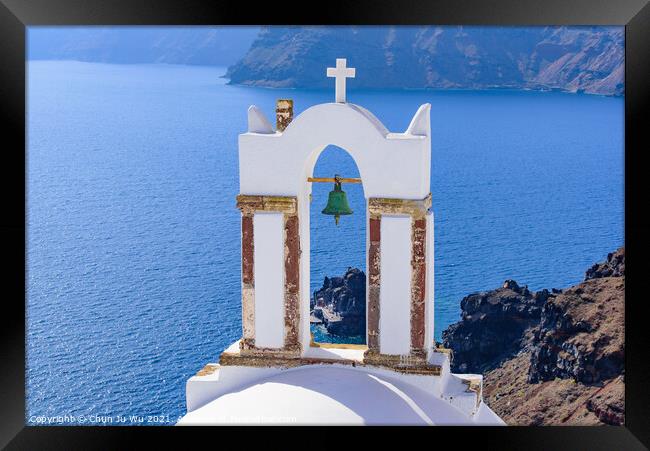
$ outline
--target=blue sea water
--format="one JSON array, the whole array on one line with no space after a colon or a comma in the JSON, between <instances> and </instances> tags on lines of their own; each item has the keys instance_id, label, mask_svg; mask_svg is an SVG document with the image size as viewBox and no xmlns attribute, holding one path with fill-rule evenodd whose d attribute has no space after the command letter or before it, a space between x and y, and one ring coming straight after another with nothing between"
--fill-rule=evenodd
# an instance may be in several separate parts
<instances>
[{"instance_id":1,"label":"blue sea water","mask_svg":"<svg viewBox=\"0 0 650 451\"><path fill-rule=\"evenodd\" d=\"M121 414L125 424L150 424L147 417L169 424L185 413L185 381L240 336L240 212L234 207L238 186L237 134L246 130L246 107L256 103L272 120L276 98L293 97L297 113L314 104L333 100L333 91L273 90L226 85L221 68L156 65L113 65L70 62L28 62L27 123L27 423L38 424L54 416L72 415L76 424L93 424L102 418L117 425ZM347 100L370 109L391 131L404 131L420 103L432 103L432 160L431 183L435 224L435 336L459 319L459 300L471 292L495 288L509 277L534 289L569 286L580 281L587 267L624 243L623 99L574 94L509 91L351 91ZM362 185L345 185L354 215L342 217L338 228L331 217L320 214L332 186L315 183L312 204L312 290L320 286L325 275L342 275L349 265L365 269L365 217ZM357 168L344 150L328 147L316 165L315 176L358 176Z\"/></svg>"}]
</instances>

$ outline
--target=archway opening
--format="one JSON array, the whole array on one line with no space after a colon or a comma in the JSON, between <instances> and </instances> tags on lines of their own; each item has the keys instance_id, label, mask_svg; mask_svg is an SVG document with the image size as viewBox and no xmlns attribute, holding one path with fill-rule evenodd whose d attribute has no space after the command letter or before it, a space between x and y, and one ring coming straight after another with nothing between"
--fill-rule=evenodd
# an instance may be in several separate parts
<instances>
[{"instance_id":1,"label":"archway opening","mask_svg":"<svg viewBox=\"0 0 650 451\"><path fill-rule=\"evenodd\" d=\"M342 188L346 195L352 214L341 216L337 225L333 216L323 214L322 211L328 203L329 194L334 188L334 183L312 183L310 206L310 331L313 344L343 344L366 345L366 201L362 184L343 184ZM325 148L318 157L313 172L313 177L333 177L337 174L343 177L356 178L360 177L358 168L350 154L338 147L332 145Z\"/></svg>"}]
</instances>

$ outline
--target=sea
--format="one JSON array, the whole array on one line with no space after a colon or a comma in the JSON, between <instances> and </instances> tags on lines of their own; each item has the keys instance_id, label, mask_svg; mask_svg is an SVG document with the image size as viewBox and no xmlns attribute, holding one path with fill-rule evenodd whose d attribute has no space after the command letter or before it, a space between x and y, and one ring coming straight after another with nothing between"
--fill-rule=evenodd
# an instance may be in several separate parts
<instances>
[{"instance_id":1,"label":"sea","mask_svg":"<svg viewBox=\"0 0 650 451\"><path fill-rule=\"evenodd\" d=\"M65 61L27 61L27 297L26 424L174 424L185 412L185 381L209 362L216 362L220 353L241 336L240 272L240 214L234 203L239 189L237 135L247 130L247 108L255 103L273 123L276 98L293 98L296 115L315 104L334 101L334 90L269 89L228 85L224 68L174 65L119 65ZM371 110L391 131L404 131L421 103L431 103L432 150L431 187L435 227L435 338L450 324L460 319L460 300L470 293L497 288L508 278L534 290L566 287L581 281L587 268L624 244L624 99L583 94L505 90L357 90L349 79L347 100ZM343 185L355 214L342 217L337 227L332 217L321 214L332 186L314 183L311 211L311 291L319 289L325 276L341 276L349 266L365 269L365 204L362 185ZM344 149L328 146L318 160L313 176L359 176L357 166ZM320 330L317 339L327 341L327 333Z\"/></svg>"}]
</instances>

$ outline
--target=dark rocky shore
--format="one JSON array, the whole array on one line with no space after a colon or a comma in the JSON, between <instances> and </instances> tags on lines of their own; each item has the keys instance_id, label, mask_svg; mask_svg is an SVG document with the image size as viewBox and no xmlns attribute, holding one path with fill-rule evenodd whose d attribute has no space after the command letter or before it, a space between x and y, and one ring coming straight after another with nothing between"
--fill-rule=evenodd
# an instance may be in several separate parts
<instances>
[{"instance_id":1,"label":"dark rocky shore","mask_svg":"<svg viewBox=\"0 0 650 451\"><path fill-rule=\"evenodd\" d=\"M312 323L322 323L330 334L340 336L356 336L365 334L366 293L366 277L364 272L356 268L349 268L342 277L325 277L322 288L314 292L310 305Z\"/></svg>"},{"instance_id":2,"label":"dark rocky shore","mask_svg":"<svg viewBox=\"0 0 650 451\"><path fill-rule=\"evenodd\" d=\"M442 333L443 345L453 352L452 371L482 373L484 377L484 396L486 403L510 425L528 425L577 424L581 425L624 424L624 316L625 254L622 248L607 256L607 260L589 267L583 282L567 289L533 292L509 279L499 289L469 295L461 301L461 321L452 325Z\"/></svg>"}]
</instances>

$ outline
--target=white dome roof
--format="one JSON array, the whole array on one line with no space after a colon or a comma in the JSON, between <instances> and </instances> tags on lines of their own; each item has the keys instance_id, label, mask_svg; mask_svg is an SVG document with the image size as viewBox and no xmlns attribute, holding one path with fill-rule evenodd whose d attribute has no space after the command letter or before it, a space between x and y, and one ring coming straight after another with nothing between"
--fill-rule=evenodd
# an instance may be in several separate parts
<instances>
[{"instance_id":1,"label":"white dome roof","mask_svg":"<svg viewBox=\"0 0 650 451\"><path fill-rule=\"evenodd\" d=\"M465 424L472 423L471 419L449 403L428 393L421 389L393 378L369 373L361 369L319 365L290 369L232 391L187 414L178 424L183 425L216 424L257 424L261 423L292 424Z\"/></svg>"}]
</instances>

